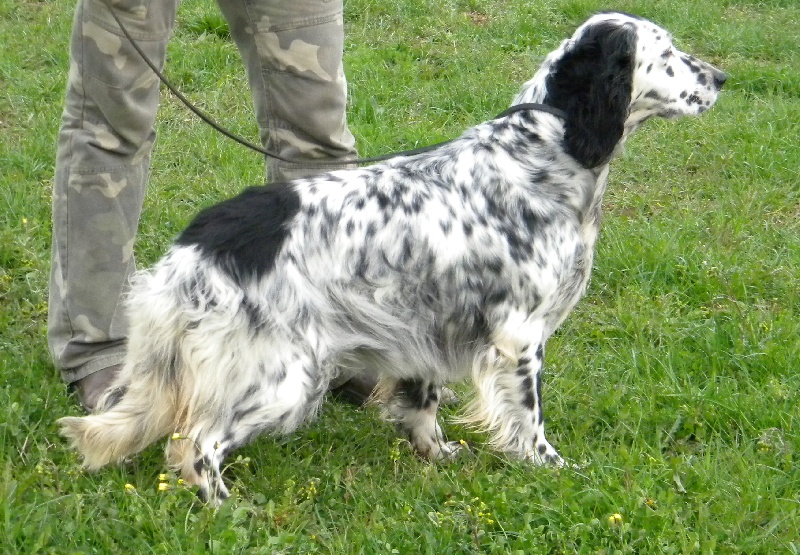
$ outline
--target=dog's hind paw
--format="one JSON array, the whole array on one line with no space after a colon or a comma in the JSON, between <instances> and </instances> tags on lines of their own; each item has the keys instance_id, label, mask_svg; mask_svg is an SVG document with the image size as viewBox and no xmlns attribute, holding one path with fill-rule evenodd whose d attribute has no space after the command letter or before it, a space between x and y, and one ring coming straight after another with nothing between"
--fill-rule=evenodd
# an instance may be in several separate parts
<instances>
[{"instance_id":1,"label":"dog's hind paw","mask_svg":"<svg viewBox=\"0 0 800 555\"><path fill-rule=\"evenodd\" d=\"M461 440L462 441L450 441L441 444L441 450L436 460L446 461L448 462L455 460L464 453L468 453L469 449L465 441Z\"/></svg>"},{"instance_id":2,"label":"dog's hind paw","mask_svg":"<svg viewBox=\"0 0 800 555\"><path fill-rule=\"evenodd\" d=\"M551 445L546 441L542 441L536 444L535 449L526 453L525 458L528 461L536 465L544 465L553 466L557 468L561 468L565 466L565 461Z\"/></svg>"}]
</instances>

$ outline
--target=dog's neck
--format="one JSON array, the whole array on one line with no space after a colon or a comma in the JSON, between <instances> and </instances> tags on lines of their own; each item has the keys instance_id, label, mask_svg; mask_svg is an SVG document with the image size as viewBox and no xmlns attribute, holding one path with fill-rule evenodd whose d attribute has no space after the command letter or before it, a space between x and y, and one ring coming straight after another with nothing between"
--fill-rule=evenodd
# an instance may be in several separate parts
<instances>
[{"instance_id":1,"label":"dog's neck","mask_svg":"<svg viewBox=\"0 0 800 555\"><path fill-rule=\"evenodd\" d=\"M550 71L552 65L556 58L551 55L544 61L539 69L535 74L532 79L524 83L520 91L514 99L512 105L523 103L543 103L547 95L546 78Z\"/></svg>"}]
</instances>

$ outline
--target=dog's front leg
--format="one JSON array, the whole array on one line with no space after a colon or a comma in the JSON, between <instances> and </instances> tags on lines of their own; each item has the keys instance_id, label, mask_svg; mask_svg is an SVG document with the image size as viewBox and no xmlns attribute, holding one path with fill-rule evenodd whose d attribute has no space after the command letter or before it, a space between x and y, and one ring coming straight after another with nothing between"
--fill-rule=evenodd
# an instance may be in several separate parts
<instances>
[{"instance_id":1,"label":"dog's front leg","mask_svg":"<svg viewBox=\"0 0 800 555\"><path fill-rule=\"evenodd\" d=\"M395 422L400 430L407 436L412 446L421 456L431 460L450 459L456 456L462 446L457 442L447 442L437 421L436 416L441 396L441 386L425 380L397 380L389 386L390 393L386 405L389 419Z\"/></svg>"},{"instance_id":2,"label":"dog's front leg","mask_svg":"<svg viewBox=\"0 0 800 555\"><path fill-rule=\"evenodd\" d=\"M476 363L473 376L479 395L471 420L477 420L492 433L492 445L499 450L538 464L564 465L563 459L545 438L541 390L544 348L543 323L517 320L509 323L495 335L492 347Z\"/></svg>"}]
</instances>

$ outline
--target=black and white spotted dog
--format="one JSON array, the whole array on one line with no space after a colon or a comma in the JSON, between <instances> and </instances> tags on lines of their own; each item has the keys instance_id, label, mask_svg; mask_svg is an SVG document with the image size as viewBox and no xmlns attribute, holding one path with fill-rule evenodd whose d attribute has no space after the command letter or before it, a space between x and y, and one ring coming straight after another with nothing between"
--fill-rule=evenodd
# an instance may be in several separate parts
<instances>
[{"instance_id":1,"label":"black and white spotted dog","mask_svg":"<svg viewBox=\"0 0 800 555\"><path fill-rule=\"evenodd\" d=\"M648 118L701 114L714 103L726 77L721 71L674 48L668 32L645 20L611 12L591 18L549 56L513 103L542 103L555 110L524 109L476 126L452 143L433 152L274 186L252 188L199 214L154 269L137 274L128 306L132 325L125 367L93 416L61 418L62 432L85 457L85 466L94 469L137 452L160 437L174 433L167 449L167 460L208 498L218 503L229 495L219 475L224 456L262 432L289 433L317 412L331 379L342 369L366 369L381 375L387 410L420 454L433 459L450 457L459 447L444 440L436 418L441 384L471 376L478 393L471 416L489 431L496 449L538 463L564 464L544 435L541 390L544 344L584 293L590 274L609 162L630 134Z\"/></svg>"}]
</instances>

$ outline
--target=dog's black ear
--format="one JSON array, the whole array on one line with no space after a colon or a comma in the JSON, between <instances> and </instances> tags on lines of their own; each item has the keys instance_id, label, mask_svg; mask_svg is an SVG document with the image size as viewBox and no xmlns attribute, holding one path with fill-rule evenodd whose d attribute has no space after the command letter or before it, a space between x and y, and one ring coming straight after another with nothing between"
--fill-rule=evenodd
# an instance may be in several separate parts
<instances>
[{"instance_id":1,"label":"dog's black ear","mask_svg":"<svg viewBox=\"0 0 800 555\"><path fill-rule=\"evenodd\" d=\"M547 94L545 102L564 111L567 115L565 126L565 150L587 169L607 163L622 136L631 98L636 37L632 26L611 22L603 22L588 28L554 65L546 80Z\"/></svg>"}]
</instances>

